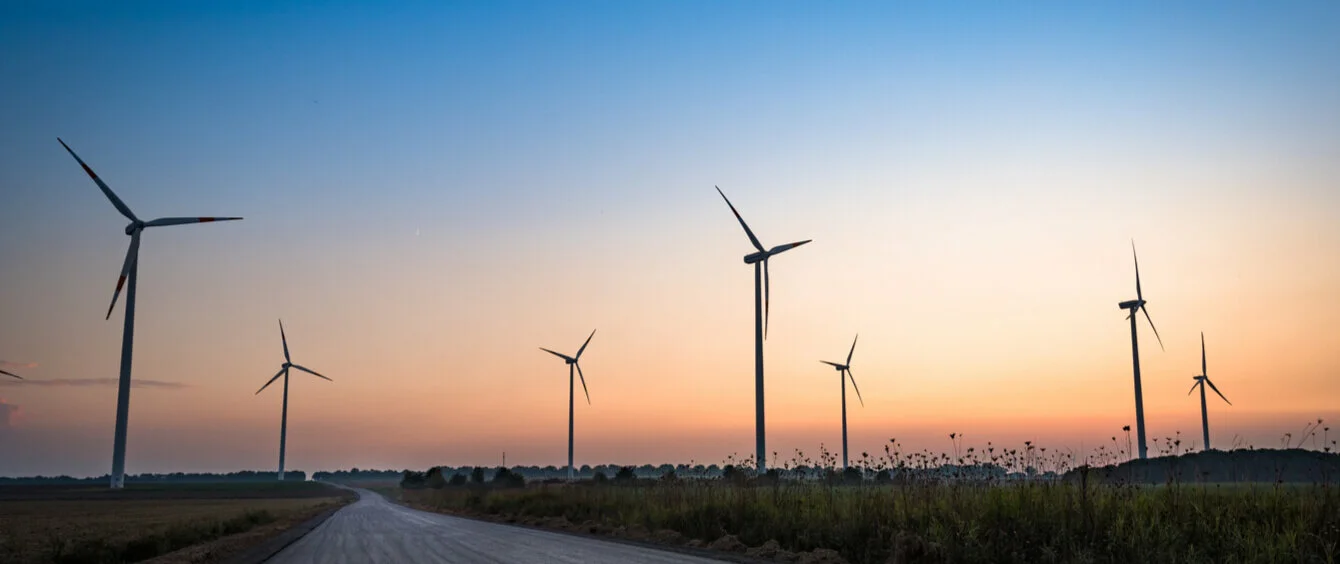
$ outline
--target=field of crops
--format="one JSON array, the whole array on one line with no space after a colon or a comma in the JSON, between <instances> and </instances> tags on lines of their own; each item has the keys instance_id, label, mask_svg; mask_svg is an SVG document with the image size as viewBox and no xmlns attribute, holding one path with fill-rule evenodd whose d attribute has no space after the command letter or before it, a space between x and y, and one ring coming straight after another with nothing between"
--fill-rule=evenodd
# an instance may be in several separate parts
<instances>
[{"instance_id":1,"label":"field of crops","mask_svg":"<svg viewBox=\"0 0 1340 564\"><path fill-rule=\"evenodd\" d=\"M621 484L535 484L522 488L492 488L476 485L402 490L402 500L421 508L562 529L713 548L788 561L797 553L831 549L849 562L1335 562L1340 555L1340 493L1327 484L1259 485L1171 484L1157 486L1107 485L1069 481L968 482L936 481L878 485L844 485L810 480L741 485L722 480L638 480Z\"/></svg>"},{"instance_id":2,"label":"field of crops","mask_svg":"<svg viewBox=\"0 0 1340 564\"><path fill-rule=\"evenodd\" d=\"M7 486L0 489L0 563L61 563L136 562L164 555L190 547L208 546L174 560L170 555L164 562L213 562L310 517L344 500L345 492L314 483L282 483L132 485L121 491L112 491L103 486Z\"/></svg>"}]
</instances>

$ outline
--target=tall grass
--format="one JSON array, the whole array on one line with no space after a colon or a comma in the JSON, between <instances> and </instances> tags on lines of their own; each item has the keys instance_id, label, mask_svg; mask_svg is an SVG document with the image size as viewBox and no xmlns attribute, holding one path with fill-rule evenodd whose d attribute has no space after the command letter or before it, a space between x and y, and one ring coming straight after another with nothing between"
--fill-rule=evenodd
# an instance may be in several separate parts
<instances>
[{"instance_id":1,"label":"tall grass","mask_svg":"<svg viewBox=\"0 0 1340 564\"><path fill-rule=\"evenodd\" d=\"M720 480L643 480L631 485L549 484L520 489L452 488L404 491L405 499L429 509L495 515L521 520L560 519L594 529L639 528L651 533L667 529L707 543L731 534L750 547L773 541L793 553L824 548L837 550L847 560L858 563L896 561L969 562L1336 562L1340 531L1340 495L1328 485L1097 485L1089 482L1041 481L998 482L929 480L898 484L852 486L820 481L781 480L761 485L739 485Z\"/></svg>"}]
</instances>

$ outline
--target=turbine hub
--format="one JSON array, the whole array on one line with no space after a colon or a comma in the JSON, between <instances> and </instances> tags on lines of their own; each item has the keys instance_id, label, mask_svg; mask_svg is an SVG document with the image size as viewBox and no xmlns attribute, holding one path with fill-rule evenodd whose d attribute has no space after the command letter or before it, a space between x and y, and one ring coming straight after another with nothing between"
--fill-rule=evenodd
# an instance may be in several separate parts
<instances>
[{"instance_id":1,"label":"turbine hub","mask_svg":"<svg viewBox=\"0 0 1340 564\"><path fill-rule=\"evenodd\" d=\"M1132 300L1119 303L1119 309L1132 309L1137 308L1143 303L1139 300Z\"/></svg>"},{"instance_id":2,"label":"turbine hub","mask_svg":"<svg viewBox=\"0 0 1340 564\"><path fill-rule=\"evenodd\" d=\"M141 221L134 221L127 225L124 231L126 235L133 236L135 232L140 231L144 227L144 223Z\"/></svg>"},{"instance_id":3,"label":"turbine hub","mask_svg":"<svg viewBox=\"0 0 1340 564\"><path fill-rule=\"evenodd\" d=\"M768 258L768 252L756 252L746 255L743 260L747 264L753 264L759 262Z\"/></svg>"}]
</instances>

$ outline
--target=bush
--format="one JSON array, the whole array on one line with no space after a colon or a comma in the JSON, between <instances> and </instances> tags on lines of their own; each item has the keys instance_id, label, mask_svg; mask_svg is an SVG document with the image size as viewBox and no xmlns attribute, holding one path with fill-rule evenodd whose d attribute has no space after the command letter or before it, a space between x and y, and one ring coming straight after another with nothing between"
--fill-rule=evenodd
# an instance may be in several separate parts
<instances>
[{"instance_id":1,"label":"bush","mask_svg":"<svg viewBox=\"0 0 1340 564\"><path fill-rule=\"evenodd\" d=\"M475 484L481 484L481 485L485 483L485 473L483 468L477 467L472 470L471 475L470 481Z\"/></svg>"},{"instance_id":2,"label":"bush","mask_svg":"<svg viewBox=\"0 0 1340 564\"><path fill-rule=\"evenodd\" d=\"M463 486L467 483L468 479L464 474L458 472L453 474L453 475L449 481L449 485L454 486Z\"/></svg>"},{"instance_id":3,"label":"bush","mask_svg":"<svg viewBox=\"0 0 1340 564\"><path fill-rule=\"evenodd\" d=\"M511 471L504 467L500 467L495 474L492 483L494 487L511 488L522 488L526 485L524 477Z\"/></svg>"},{"instance_id":4,"label":"bush","mask_svg":"<svg viewBox=\"0 0 1340 564\"><path fill-rule=\"evenodd\" d=\"M635 482L637 478L634 467L630 466L622 466L616 473L614 479L615 483L627 484Z\"/></svg>"}]
</instances>

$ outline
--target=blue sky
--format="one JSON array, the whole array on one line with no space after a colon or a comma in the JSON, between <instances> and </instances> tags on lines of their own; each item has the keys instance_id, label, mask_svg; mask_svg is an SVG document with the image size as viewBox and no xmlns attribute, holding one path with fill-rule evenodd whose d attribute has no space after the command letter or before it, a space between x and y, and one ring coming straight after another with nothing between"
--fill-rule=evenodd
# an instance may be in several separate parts
<instances>
[{"instance_id":1,"label":"blue sky","mask_svg":"<svg viewBox=\"0 0 1340 564\"><path fill-rule=\"evenodd\" d=\"M420 3L17 3L0 6L0 259L7 280L0 302L0 360L40 362L32 377L114 376L120 322L101 320L124 252L123 223L55 140L67 141L140 216L244 215L241 224L174 228L144 235L136 367L145 378L186 381L208 396L178 401L148 390L131 430L165 430L197 416L168 404L214 404L269 441L275 408L246 397L272 373L274 318L283 314L335 371L402 375L318 389L325 430L354 406L399 406L393 393L427 389L451 398L455 385L480 396L553 383L543 358L498 366L496 358L547 343L574 342L595 325L628 356L683 352L647 371L697 374L684 389L724 399L702 411L736 411L745 428L752 420L747 244L711 187L720 184L767 245L814 237L815 242L773 265L777 422L781 429L808 425L805 387L814 358L861 331L874 351L871 372L890 374L890 408L871 413L867 428L897 426L911 405L941 406L971 388L970 406L1004 396L1014 406L1032 406L1018 379L1028 373L1039 389L1082 394L1052 406L1057 418L1090 411L1104 414L1094 427L1119 427L1129 415L1129 350L1116 302L1130 297L1129 239L1138 239L1162 333L1177 342L1166 361L1168 412L1182 410L1183 373L1199 359L1191 340L1204 328L1244 354L1224 391L1266 379L1256 369L1274 362L1312 393L1260 392L1259 410L1234 430L1268 435L1295 408L1310 413L1340 405L1333 306L1319 301L1340 282L1340 133L1340 6L1332 2L1034 2L540 2ZM101 469L112 395L6 387L0 395L24 410L22 445L74 434L91 440L92 463L56 451L15 472L82 464ZM733 443L675 447L644 457L707 456L752 444L747 430ZM530 438L521 423L514 434L454 446L467 454ZM345 459L334 449L293 454L298 464L376 463ZM1262 302L1259 328L1239 328L1240 304ZM77 423L49 423L69 404L93 414ZM983 414L1002 426L1047 408ZM595 420L613 424L635 414L593 405ZM558 398L525 396L514 405L527 415ZM655 396L658 384L627 385L628 400ZM432 461L424 445L398 445L413 462ZM614 432L596 457L629 450ZM657 405L666 418L702 416ZM877 379L861 389L881 405ZM810 449L813 437L797 431L792 442ZM1102 388L1065 380L1078 371Z\"/></svg>"}]
</instances>

